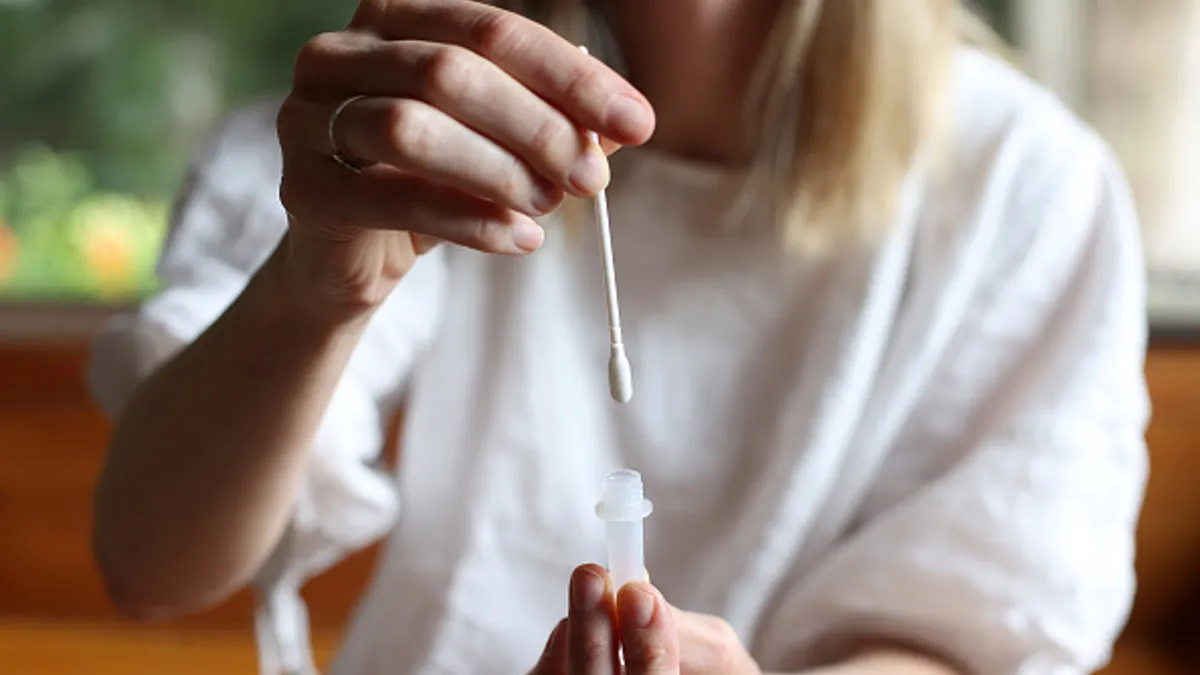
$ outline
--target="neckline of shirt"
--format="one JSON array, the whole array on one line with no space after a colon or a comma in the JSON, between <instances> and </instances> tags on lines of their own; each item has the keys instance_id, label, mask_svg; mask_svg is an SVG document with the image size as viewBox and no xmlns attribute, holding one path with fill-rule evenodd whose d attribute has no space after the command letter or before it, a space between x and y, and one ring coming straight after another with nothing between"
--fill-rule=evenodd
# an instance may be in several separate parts
<instances>
[{"instance_id":1,"label":"neckline of shirt","mask_svg":"<svg viewBox=\"0 0 1200 675\"><path fill-rule=\"evenodd\" d=\"M623 148L611 157L611 161L614 183L623 184L652 185L657 189L672 191L700 191L707 192L719 189L725 190L740 186L748 174L747 168L726 165L715 162L692 159L649 147Z\"/></svg>"}]
</instances>

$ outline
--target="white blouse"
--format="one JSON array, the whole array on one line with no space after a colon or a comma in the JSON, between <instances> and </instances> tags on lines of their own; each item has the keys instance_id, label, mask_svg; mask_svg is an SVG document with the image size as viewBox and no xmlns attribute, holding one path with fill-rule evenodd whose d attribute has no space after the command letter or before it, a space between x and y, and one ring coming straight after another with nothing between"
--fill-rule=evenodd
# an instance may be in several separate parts
<instances>
[{"instance_id":1,"label":"white blouse","mask_svg":"<svg viewBox=\"0 0 1200 675\"><path fill-rule=\"evenodd\" d=\"M584 561L604 561L603 527L592 512L604 473L623 466L641 471L656 510L647 522L646 564L669 602L726 618L766 671L796 670L811 662L813 645L841 632L867 632L925 645L978 675L1062 675L1089 672L1104 663L1134 595L1134 531L1147 473L1144 272L1135 213L1123 175L1106 146L1048 93L991 56L963 50L954 77L956 124L948 167L909 183L900 217L886 240L816 265L782 251L771 232L751 221L736 235L716 227L736 176L639 149L617 154L610 200L626 341L637 389L630 405L611 403L606 385L607 335L596 237L552 226L544 250L521 260L444 247L422 259L375 317L336 391L312 450L311 467L291 528L258 580L263 667L310 668L299 585L355 549L386 535L387 549L332 670L339 675L526 673L565 607L568 572ZM144 374L215 321L277 241L286 224L277 196L280 162L273 132L273 105L263 104L237 114L203 152L179 207L160 265L163 290L98 337L91 374L96 396L114 412ZM386 419L403 397L407 413L400 470L394 477L376 470Z\"/></svg>"}]
</instances>

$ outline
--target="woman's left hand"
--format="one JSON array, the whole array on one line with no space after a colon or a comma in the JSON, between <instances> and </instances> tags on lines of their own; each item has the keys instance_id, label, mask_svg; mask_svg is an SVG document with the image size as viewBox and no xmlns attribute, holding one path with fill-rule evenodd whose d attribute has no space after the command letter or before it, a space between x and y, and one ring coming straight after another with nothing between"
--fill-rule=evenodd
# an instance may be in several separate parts
<instances>
[{"instance_id":1,"label":"woman's left hand","mask_svg":"<svg viewBox=\"0 0 1200 675\"><path fill-rule=\"evenodd\" d=\"M615 594L609 574L597 565L582 565L571 576L569 614L552 631L542 656L530 675L622 675L617 648L623 646L626 675L761 675L758 666L728 624L721 618L678 610L667 603L659 591L646 582L628 583Z\"/></svg>"}]
</instances>

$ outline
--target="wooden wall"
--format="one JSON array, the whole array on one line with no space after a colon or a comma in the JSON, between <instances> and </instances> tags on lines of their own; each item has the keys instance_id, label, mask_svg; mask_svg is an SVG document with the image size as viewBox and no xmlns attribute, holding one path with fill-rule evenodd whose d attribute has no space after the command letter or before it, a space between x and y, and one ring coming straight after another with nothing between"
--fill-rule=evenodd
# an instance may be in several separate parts
<instances>
[{"instance_id":1,"label":"wooden wall","mask_svg":"<svg viewBox=\"0 0 1200 675\"><path fill-rule=\"evenodd\" d=\"M0 615L84 619L113 617L92 564L88 544L90 491L101 460L109 425L88 401L81 379L86 355L80 346L0 349L0 583ZM1143 584L1135 612L1136 626L1147 629L1172 620L1182 598L1195 591L1200 571L1200 346L1152 349L1147 370L1157 415L1149 434L1154 470L1140 533L1139 569ZM344 621L371 570L374 551L367 551L310 585L307 593L316 625L336 626ZM200 624L244 623L249 618L249 599L243 595L191 621Z\"/></svg>"},{"instance_id":2,"label":"wooden wall","mask_svg":"<svg viewBox=\"0 0 1200 675\"><path fill-rule=\"evenodd\" d=\"M1165 631L1200 614L1200 342L1190 345L1160 346L1152 349L1147 362L1147 373L1153 408L1153 417L1147 437L1151 455L1151 476L1138 534L1138 559L1139 593L1135 603L1133 623L1134 630ZM1194 634L1191 642L1200 641Z\"/></svg>"},{"instance_id":3,"label":"wooden wall","mask_svg":"<svg viewBox=\"0 0 1200 675\"><path fill-rule=\"evenodd\" d=\"M82 382L87 353L81 345L41 347L0 347L0 617L66 618L82 620L116 618L116 612L108 602L90 555L90 502L92 486L102 461L110 424L90 402ZM365 551L311 584L306 592L315 624L334 626L344 623L371 571L375 550ZM252 603L247 592L187 623L196 624L248 624Z\"/></svg>"}]
</instances>

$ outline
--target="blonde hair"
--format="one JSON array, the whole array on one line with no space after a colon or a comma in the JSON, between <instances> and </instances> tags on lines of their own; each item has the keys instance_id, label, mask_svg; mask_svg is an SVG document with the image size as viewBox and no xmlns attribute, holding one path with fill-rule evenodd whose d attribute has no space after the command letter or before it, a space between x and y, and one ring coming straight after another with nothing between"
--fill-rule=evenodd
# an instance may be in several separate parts
<instances>
[{"instance_id":1,"label":"blonde hair","mask_svg":"<svg viewBox=\"0 0 1200 675\"><path fill-rule=\"evenodd\" d=\"M770 206L788 244L810 249L885 232L896 215L903 184L946 127L946 85L957 41L976 41L988 31L955 0L783 0L778 21L767 42L747 103L747 118L756 150L745 194ZM536 18L572 40L584 40L591 32L585 0L500 0L497 4Z\"/></svg>"}]
</instances>

